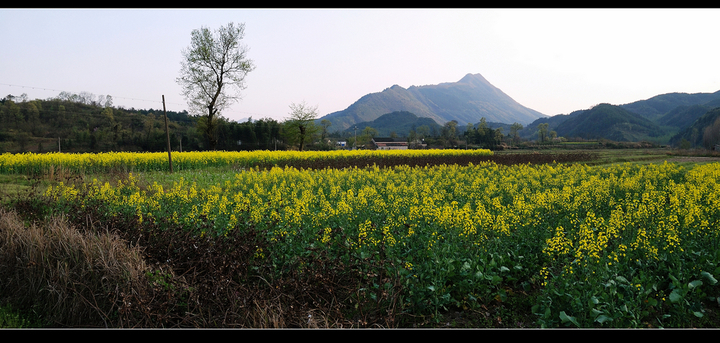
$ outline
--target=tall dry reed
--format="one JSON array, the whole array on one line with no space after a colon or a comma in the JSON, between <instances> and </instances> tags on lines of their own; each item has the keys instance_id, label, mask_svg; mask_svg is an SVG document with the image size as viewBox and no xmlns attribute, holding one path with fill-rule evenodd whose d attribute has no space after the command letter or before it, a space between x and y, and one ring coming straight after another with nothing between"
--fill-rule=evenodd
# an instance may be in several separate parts
<instances>
[{"instance_id":1,"label":"tall dry reed","mask_svg":"<svg viewBox=\"0 0 720 343\"><path fill-rule=\"evenodd\" d=\"M145 277L146 266L138 249L131 248L114 234L83 232L73 227L62 217L54 217L46 220L41 224L26 226L16 213L0 209L0 280L0 297L8 300L13 306L41 314L52 326L72 326L97 327L118 326L122 313L132 304L126 304L127 299L138 298L139 293L145 292L148 283Z\"/></svg>"}]
</instances>

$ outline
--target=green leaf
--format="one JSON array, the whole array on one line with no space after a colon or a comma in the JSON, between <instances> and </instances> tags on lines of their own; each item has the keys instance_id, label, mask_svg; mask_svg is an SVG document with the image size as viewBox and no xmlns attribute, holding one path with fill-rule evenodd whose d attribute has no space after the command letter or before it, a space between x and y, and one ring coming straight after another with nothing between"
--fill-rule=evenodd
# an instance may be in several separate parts
<instances>
[{"instance_id":1,"label":"green leaf","mask_svg":"<svg viewBox=\"0 0 720 343\"><path fill-rule=\"evenodd\" d=\"M435 287L433 286L428 286L427 288L431 291L435 292L433 291L435 291Z\"/></svg>"},{"instance_id":2,"label":"green leaf","mask_svg":"<svg viewBox=\"0 0 720 343\"><path fill-rule=\"evenodd\" d=\"M701 271L701 276L702 276L709 281L711 285L715 285L718 281L713 277L713 275L707 272L703 271L702 273Z\"/></svg>"},{"instance_id":3,"label":"green leaf","mask_svg":"<svg viewBox=\"0 0 720 343\"><path fill-rule=\"evenodd\" d=\"M617 276L616 279L619 282L627 284L630 282L624 277L622 276Z\"/></svg>"},{"instance_id":4,"label":"green leaf","mask_svg":"<svg viewBox=\"0 0 720 343\"><path fill-rule=\"evenodd\" d=\"M648 304L651 306L657 306L658 303L656 299L652 298L649 298L648 300Z\"/></svg>"},{"instance_id":5,"label":"green leaf","mask_svg":"<svg viewBox=\"0 0 720 343\"><path fill-rule=\"evenodd\" d=\"M605 315L600 315L594 320L597 322L601 324L602 324L607 321L611 321L613 320L612 318Z\"/></svg>"},{"instance_id":6,"label":"green leaf","mask_svg":"<svg viewBox=\"0 0 720 343\"><path fill-rule=\"evenodd\" d=\"M698 280L693 280L695 281L691 281L688 285L689 288L692 289L696 287L698 287L702 285L703 284L702 281Z\"/></svg>"},{"instance_id":7,"label":"green leaf","mask_svg":"<svg viewBox=\"0 0 720 343\"><path fill-rule=\"evenodd\" d=\"M693 313L696 317L701 318L705 315L704 314L700 312L696 311L693 312Z\"/></svg>"},{"instance_id":8,"label":"green leaf","mask_svg":"<svg viewBox=\"0 0 720 343\"><path fill-rule=\"evenodd\" d=\"M578 327L580 327L579 323L576 321L575 317L569 316L564 312L566 311L561 311L559 315L560 318L563 323L565 323L569 321L571 322Z\"/></svg>"},{"instance_id":9,"label":"green leaf","mask_svg":"<svg viewBox=\"0 0 720 343\"><path fill-rule=\"evenodd\" d=\"M506 267L504 266L501 266L500 269L501 272L506 272L510 270Z\"/></svg>"},{"instance_id":10,"label":"green leaf","mask_svg":"<svg viewBox=\"0 0 720 343\"><path fill-rule=\"evenodd\" d=\"M671 302L676 303L682 299L682 295L679 294L679 289L674 289L669 296L669 300L670 298Z\"/></svg>"}]
</instances>

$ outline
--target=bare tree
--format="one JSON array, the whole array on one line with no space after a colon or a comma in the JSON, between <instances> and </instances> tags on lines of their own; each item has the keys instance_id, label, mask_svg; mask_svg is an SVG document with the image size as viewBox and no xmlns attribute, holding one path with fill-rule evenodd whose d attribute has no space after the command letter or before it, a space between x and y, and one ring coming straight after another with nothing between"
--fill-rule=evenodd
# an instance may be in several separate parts
<instances>
[{"instance_id":1,"label":"bare tree","mask_svg":"<svg viewBox=\"0 0 720 343\"><path fill-rule=\"evenodd\" d=\"M247 58L247 47L240 43L244 35L244 24L235 25L232 21L226 26L222 26L214 32L204 26L198 30L193 30L191 34L191 46L182 52L184 58L181 64L180 76L176 80L183 88L183 94L187 100L190 112L203 115L203 121L200 125L207 137L210 149L214 150L217 144L217 139L215 131L217 120L221 112L234 102L241 100L240 93L246 86L244 81L247 74L255 68L253 61Z\"/></svg>"}]
</instances>

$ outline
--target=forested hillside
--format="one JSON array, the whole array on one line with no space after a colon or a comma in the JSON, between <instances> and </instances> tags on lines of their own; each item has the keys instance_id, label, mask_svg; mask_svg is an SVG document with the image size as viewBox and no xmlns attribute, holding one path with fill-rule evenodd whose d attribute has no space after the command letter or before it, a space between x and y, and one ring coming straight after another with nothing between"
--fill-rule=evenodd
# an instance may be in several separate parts
<instances>
[{"instance_id":1,"label":"forested hillside","mask_svg":"<svg viewBox=\"0 0 720 343\"><path fill-rule=\"evenodd\" d=\"M360 132L367 127L371 127L377 130L378 137L389 137L394 133L402 137L408 136L409 132L423 126L427 126L427 133L439 131L441 126L432 119L425 117L419 117L412 113L405 111L395 111L397 112L387 113L372 121L359 123L354 125L344 132L349 133L354 132L355 126Z\"/></svg>"},{"instance_id":2,"label":"forested hillside","mask_svg":"<svg viewBox=\"0 0 720 343\"><path fill-rule=\"evenodd\" d=\"M97 98L87 94L80 96L76 94L61 93L58 97L45 100L26 100L24 96L17 97L9 95L0 100L0 153L45 152L55 151L68 152L143 151L167 151L167 137L165 129L165 119L162 110L148 109L138 110L112 106L112 101L110 97ZM227 150L243 150L285 148L280 138L281 124L273 120L267 119L242 123L232 122L221 118L218 123L218 134L220 138L218 149ZM196 128L197 117L190 115L186 112L167 111L170 144L174 151L204 150L207 146L205 139Z\"/></svg>"},{"instance_id":3,"label":"forested hillside","mask_svg":"<svg viewBox=\"0 0 720 343\"><path fill-rule=\"evenodd\" d=\"M669 93L623 105L600 104L589 109L575 111L567 115L558 115L547 118L541 118L526 126L519 134L524 139L537 139L540 125L548 125L543 128L555 132L556 136L568 139L605 139L615 141L648 141L659 144L671 144L677 146L684 138L686 147L714 146L713 139L713 129L708 127L714 124L706 118L701 120L707 113L709 117L714 108L720 107L720 91L713 93Z\"/></svg>"},{"instance_id":4,"label":"forested hillside","mask_svg":"<svg viewBox=\"0 0 720 343\"><path fill-rule=\"evenodd\" d=\"M675 136L671 138L670 143L676 146L685 148L690 147L703 147L707 149L714 149L715 145L720 144L720 106L707 112L693 123L693 125L683 130Z\"/></svg>"},{"instance_id":5,"label":"forested hillside","mask_svg":"<svg viewBox=\"0 0 720 343\"><path fill-rule=\"evenodd\" d=\"M557 126L556 131L559 136L568 137L578 137L586 139L607 139L615 141L638 141L645 140L663 135L664 131L659 126L637 114L627 111L621 107L608 104L600 104L586 111L579 115L569 118L565 121Z\"/></svg>"}]
</instances>

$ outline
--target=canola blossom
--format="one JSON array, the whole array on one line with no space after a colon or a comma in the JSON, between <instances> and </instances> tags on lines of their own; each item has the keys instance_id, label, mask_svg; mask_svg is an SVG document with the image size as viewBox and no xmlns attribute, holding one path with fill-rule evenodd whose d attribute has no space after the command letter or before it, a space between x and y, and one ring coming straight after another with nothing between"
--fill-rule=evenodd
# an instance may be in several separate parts
<instances>
[{"instance_id":1,"label":"canola blossom","mask_svg":"<svg viewBox=\"0 0 720 343\"><path fill-rule=\"evenodd\" d=\"M501 302L511 289L543 289L533 309L543 325L612 326L641 326L642 318L653 315L680 320L683 313L703 316L697 300L705 292L717 292L716 278L720 272L720 230L720 164L699 165L690 169L672 163L642 165L624 164L593 167L582 165L528 165L502 166L489 162L466 166L448 165L432 167L361 168L302 170L286 167L227 174L217 183L201 185L179 176L166 186L156 183L144 188L133 175L117 184L94 182L81 186L54 185L44 193L62 209L73 205L94 206L112 215L129 217L167 229L195 231L198 235L225 235L231 230L257 230L264 233L270 248L257 255L281 266L291 256L311 246L348 259L379 255L391 261L388 273L403 278L405 308L420 311L454 306L468 308L494 299Z\"/></svg>"},{"instance_id":2,"label":"canola blossom","mask_svg":"<svg viewBox=\"0 0 720 343\"><path fill-rule=\"evenodd\" d=\"M212 167L233 166L246 169L258 166L271 166L284 163L291 164L295 161L318 162L333 160L353 160L364 159L368 160L379 159L462 156L490 156L493 152L484 148L476 150L362 150L310 151L222 151L200 152L172 152L173 170L191 170ZM75 173L100 173L115 170L130 172L163 171L169 170L168 153L109 152L107 153L51 153L37 154L33 153L15 154L5 153L0 155L0 173L44 174L63 171Z\"/></svg>"}]
</instances>

